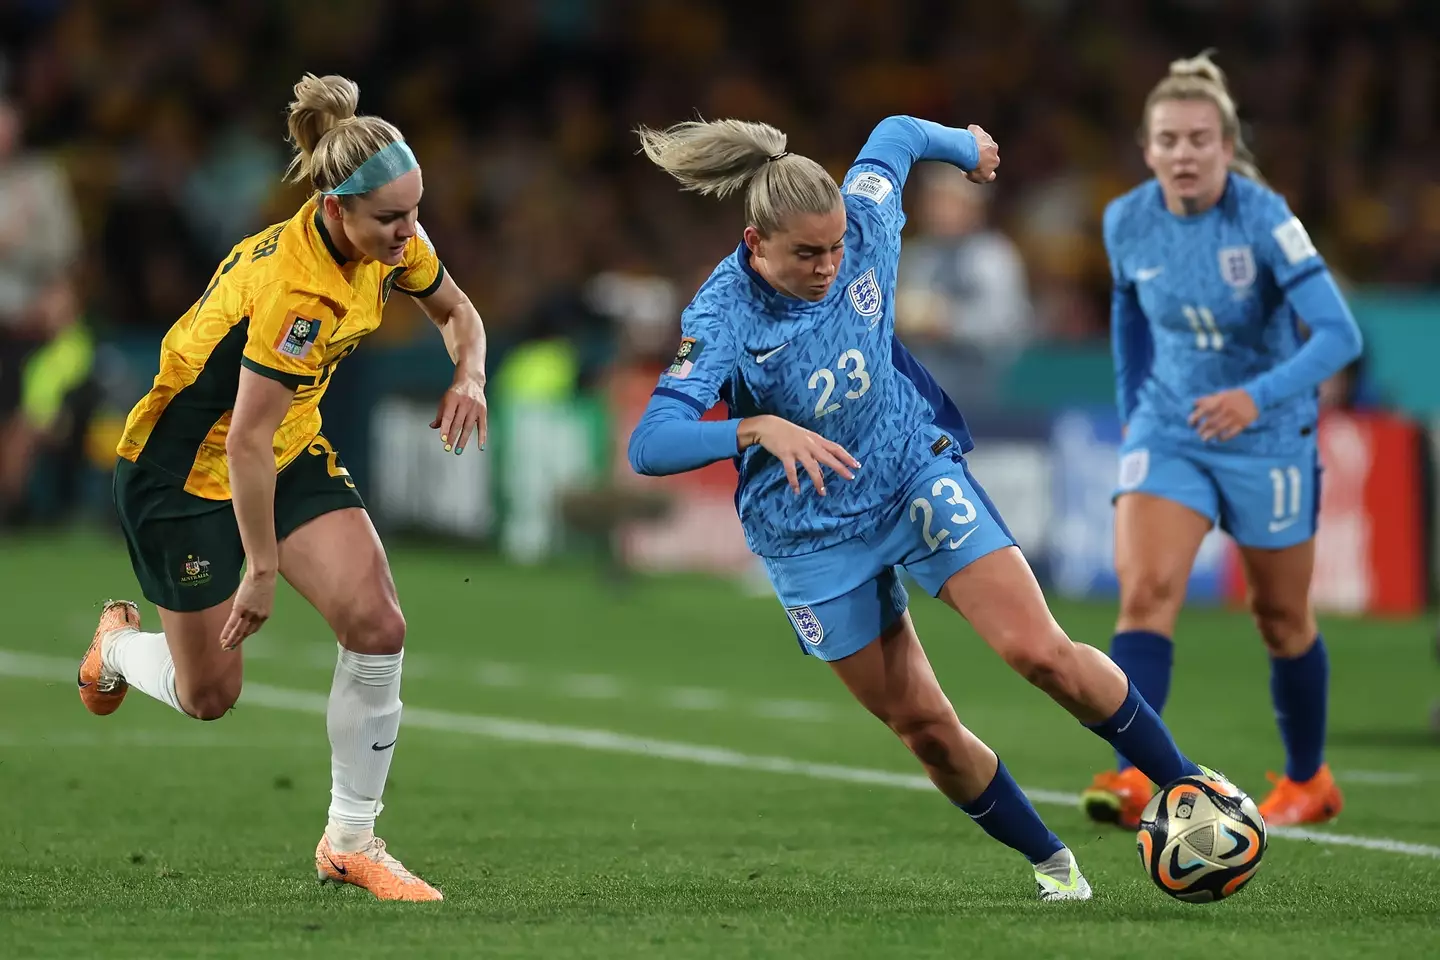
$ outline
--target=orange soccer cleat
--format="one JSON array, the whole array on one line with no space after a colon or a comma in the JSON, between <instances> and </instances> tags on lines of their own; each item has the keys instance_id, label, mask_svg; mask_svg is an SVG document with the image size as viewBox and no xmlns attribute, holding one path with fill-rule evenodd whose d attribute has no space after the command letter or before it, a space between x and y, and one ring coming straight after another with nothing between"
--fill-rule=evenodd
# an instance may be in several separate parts
<instances>
[{"instance_id":1,"label":"orange soccer cleat","mask_svg":"<svg viewBox=\"0 0 1440 960\"><path fill-rule=\"evenodd\" d=\"M316 849L315 861L320 883L353 884L369 891L379 900L404 901L439 901L444 899L440 891L412 874L395 858L387 852L384 841L373 837L365 847L356 852L342 853L335 851L328 836L323 837Z\"/></svg>"},{"instance_id":2,"label":"orange soccer cleat","mask_svg":"<svg viewBox=\"0 0 1440 960\"><path fill-rule=\"evenodd\" d=\"M1299 782L1270 773L1266 775L1275 786L1258 808L1268 827L1323 823L1334 819L1343 808L1343 797L1327 764L1324 764L1310 780Z\"/></svg>"},{"instance_id":3,"label":"orange soccer cleat","mask_svg":"<svg viewBox=\"0 0 1440 960\"><path fill-rule=\"evenodd\" d=\"M123 677L104 668L102 658L102 643L111 633L125 628L140 629L140 617L137 605L132 602L111 600L104 604L92 642L80 664L77 679L79 697L88 711L97 715L110 715L121 705L129 686Z\"/></svg>"},{"instance_id":4,"label":"orange soccer cleat","mask_svg":"<svg viewBox=\"0 0 1440 960\"><path fill-rule=\"evenodd\" d=\"M1081 805L1086 814L1095 822L1114 823L1123 828L1134 829L1138 827L1141 815L1154 791L1148 778L1134 766L1122 771L1105 771L1097 774L1090 787L1081 793Z\"/></svg>"}]
</instances>

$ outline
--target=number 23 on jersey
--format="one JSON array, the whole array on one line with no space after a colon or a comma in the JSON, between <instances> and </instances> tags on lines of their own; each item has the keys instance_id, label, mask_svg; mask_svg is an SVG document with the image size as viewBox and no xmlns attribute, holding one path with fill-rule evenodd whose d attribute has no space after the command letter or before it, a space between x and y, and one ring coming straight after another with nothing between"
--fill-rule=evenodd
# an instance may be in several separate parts
<instances>
[{"instance_id":1,"label":"number 23 on jersey","mask_svg":"<svg viewBox=\"0 0 1440 960\"><path fill-rule=\"evenodd\" d=\"M851 384L842 397L847 400L858 400L870 389L871 381L864 356L859 350L854 348L843 351L834 365L834 369L821 368L812 373L808 381L808 389L819 392L814 408L815 418L822 418L840 409L842 403L831 398L838 386L837 372L845 374Z\"/></svg>"}]
</instances>

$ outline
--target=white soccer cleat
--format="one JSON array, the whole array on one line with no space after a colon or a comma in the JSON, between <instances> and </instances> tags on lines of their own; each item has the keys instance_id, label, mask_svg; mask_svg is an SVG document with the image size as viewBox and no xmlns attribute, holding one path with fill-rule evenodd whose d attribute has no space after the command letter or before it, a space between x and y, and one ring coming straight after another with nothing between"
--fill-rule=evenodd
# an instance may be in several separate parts
<instances>
[{"instance_id":1,"label":"white soccer cleat","mask_svg":"<svg viewBox=\"0 0 1440 960\"><path fill-rule=\"evenodd\" d=\"M1093 892L1088 882L1079 871L1077 862L1072 852L1067 848L1063 848L1048 859L1034 867L1038 896L1041 901L1090 900Z\"/></svg>"}]
</instances>

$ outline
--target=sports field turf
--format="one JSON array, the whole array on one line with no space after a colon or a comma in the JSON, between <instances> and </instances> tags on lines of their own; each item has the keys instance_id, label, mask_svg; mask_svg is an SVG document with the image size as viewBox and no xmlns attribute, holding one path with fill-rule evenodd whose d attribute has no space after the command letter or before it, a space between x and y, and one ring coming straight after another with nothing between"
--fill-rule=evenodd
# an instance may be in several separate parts
<instances>
[{"instance_id":1,"label":"sports field turf","mask_svg":"<svg viewBox=\"0 0 1440 960\"><path fill-rule=\"evenodd\" d=\"M1097 893L1092 903L1039 905L1024 861L987 838L934 791L916 788L918 768L895 739L851 701L823 665L800 655L777 604L698 577L645 580L617 589L586 568L519 570L469 551L392 550L410 630L404 696L407 708L380 831L403 861L446 892L444 904L378 904L360 889L319 888L310 862L329 796L323 713L335 652L323 623L283 586L274 620L248 646L246 697L219 723L192 722L133 692L115 717L93 718L78 703L72 677L104 597L135 595L122 544L102 537L0 542L0 805L0 957L941 957L1440 956L1440 745L1426 731L1428 704L1440 688L1428 624L1327 620L1334 689L1331 757L1350 803L1339 823L1314 830L1317 840L1275 835L1258 879L1229 902L1198 907L1168 900L1140 873L1130 833L1088 826L1069 799L1109 757L1105 746L1004 667L952 613L925 597L913 601L920 632L960 716L995 748L1079 858ZM1258 795L1280 762L1263 652L1243 617L1199 610L1184 618L1169 717L1184 748ZM1104 644L1114 612L1101 606L1055 605L1073 636Z\"/></svg>"}]
</instances>

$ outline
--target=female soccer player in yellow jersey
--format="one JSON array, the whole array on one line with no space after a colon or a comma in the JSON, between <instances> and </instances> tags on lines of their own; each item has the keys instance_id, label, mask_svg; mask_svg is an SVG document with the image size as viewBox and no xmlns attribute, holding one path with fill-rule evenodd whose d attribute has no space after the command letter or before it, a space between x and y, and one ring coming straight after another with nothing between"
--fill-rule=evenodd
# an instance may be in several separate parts
<instances>
[{"instance_id":1,"label":"female soccer player in yellow jersey","mask_svg":"<svg viewBox=\"0 0 1440 960\"><path fill-rule=\"evenodd\" d=\"M461 454L473 434L483 447L486 430L484 329L475 307L445 272L416 216L423 190L421 171L397 128L375 116L357 116L358 86L343 77L306 75L295 87L287 125L297 151L288 176L310 180L317 192L291 219L241 241L224 260L196 304L172 327L162 342L160 373L129 416L118 449L114 496L142 595L158 607L164 633L141 633L137 606L127 601L107 602L77 678L81 700L93 714L110 714L132 686L194 718L216 720L235 704L243 682L240 644L267 620L281 575L326 618L340 644L326 719L332 754L332 794L328 824L314 856L320 880L356 884L387 900L441 900L442 893L404 869L373 833L402 715L399 694L405 628L385 554L354 484L321 430L318 406L337 364L380 324L384 304L394 289L417 299L442 334L456 371L433 423L447 449Z\"/></svg>"}]
</instances>

